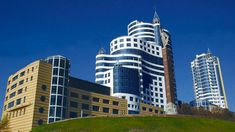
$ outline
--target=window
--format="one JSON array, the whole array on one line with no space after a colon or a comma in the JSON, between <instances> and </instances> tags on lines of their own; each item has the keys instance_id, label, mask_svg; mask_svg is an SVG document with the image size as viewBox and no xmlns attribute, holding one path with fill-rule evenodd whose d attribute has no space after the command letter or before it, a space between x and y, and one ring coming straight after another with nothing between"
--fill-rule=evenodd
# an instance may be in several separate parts
<instances>
[{"instance_id":1,"label":"window","mask_svg":"<svg viewBox=\"0 0 235 132\"><path fill-rule=\"evenodd\" d=\"M78 98L78 94L73 92L71 92L70 95L71 97Z\"/></svg>"},{"instance_id":2,"label":"window","mask_svg":"<svg viewBox=\"0 0 235 132\"><path fill-rule=\"evenodd\" d=\"M17 93L18 95L22 93L23 91L23 89L19 89Z\"/></svg>"},{"instance_id":3,"label":"window","mask_svg":"<svg viewBox=\"0 0 235 132\"><path fill-rule=\"evenodd\" d=\"M123 42L124 40L125 39L120 39L120 42Z\"/></svg>"},{"instance_id":4,"label":"window","mask_svg":"<svg viewBox=\"0 0 235 132\"><path fill-rule=\"evenodd\" d=\"M43 113L44 112L44 108L42 107L39 108L39 113Z\"/></svg>"},{"instance_id":5,"label":"window","mask_svg":"<svg viewBox=\"0 0 235 132\"><path fill-rule=\"evenodd\" d=\"M126 41L131 41L131 39L129 38L127 38Z\"/></svg>"},{"instance_id":6,"label":"window","mask_svg":"<svg viewBox=\"0 0 235 132\"><path fill-rule=\"evenodd\" d=\"M92 106L92 110L95 111L99 111L99 106Z\"/></svg>"},{"instance_id":7,"label":"window","mask_svg":"<svg viewBox=\"0 0 235 132\"><path fill-rule=\"evenodd\" d=\"M113 114L118 114L119 112L119 110L117 109L113 109Z\"/></svg>"},{"instance_id":8,"label":"window","mask_svg":"<svg viewBox=\"0 0 235 132\"><path fill-rule=\"evenodd\" d=\"M82 95L82 99L87 100L89 100L89 96L85 95Z\"/></svg>"},{"instance_id":9,"label":"window","mask_svg":"<svg viewBox=\"0 0 235 132\"><path fill-rule=\"evenodd\" d=\"M119 104L119 102L115 101L113 101L113 105L114 105L118 106Z\"/></svg>"},{"instance_id":10,"label":"window","mask_svg":"<svg viewBox=\"0 0 235 132\"><path fill-rule=\"evenodd\" d=\"M124 44L120 44L120 48L124 47Z\"/></svg>"},{"instance_id":11,"label":"window","mask_svg":"<svg viewBox=\"0 0 235 132\"><path fill-rule=\"evenodd\" d=\"M103 103L105 104L109 104L109 100L103 99Z\"/></svg>"},{"instance_id":12,"label":"window","mask_svg":"<svg viewBox=\"0 0 235 132\"><path fill-rule=\"evenodd\" d=\"M20 77L24 76L25 75L25 71L24 71L20 73Z\"/></svg>"},{"instance_id":13,"label":"window","mask_svg":"<svg viewBox=\"0 0 235 132\"><path fill-rule=\"evenodd\" d=\"M62 76L64 76L64 69L60 69L59 71L59 75Z\"/></svg>"},{"instance_id":14,"label":"window","mask_svg":"<svg viewBox=\"0 0 235 132\"><path fill-rule=\"evenodd\" d=\"M57 87L56 86L52 86L52 90L51 90L53 94L56 94Z\"/></svg>"},{"instance_id":15,"label":"window","mask_svg":"<svg viewBox=\"0 0 235 132\"><path fill-rule=\"evenodd\" d=\"M146 111L146 107L142 107L142 110L145 111Z\"/></svg>"},{"instance_id":16,"label":"window","mask_svg":"<svg viewBox=\"0 0 235 132\"><path fill-rule=\"evenodd\" d=\"M17 87L17 83L15 83L15 84L11 86L11 90Z\"/></svg>"},{"instance_id":17,"label":"window","mask_svg":"<svg viewBox=\"0 0 235 132\"><path fill-rule=\"evenodd\" d=\"M89 110L89 105L87 104L82 104L82 109L87 110Z\"/></svg>"},{"instance_id":18,"label":"window","mask_svg":"<svg viewBox=\"0 0 235 132\"><path fill-rule=\"evenodd\" d=\"M93 97L93 101L95 102L99 102L99 98Z\"/></svg>"},{"instance_id":19,"label":"window","mask_svg":"<svg viewBox=\"0 0 235 132\"><path fill-rule=\"evenodd\" d=\"M125 96L122 96L122 99L125 99Z\"/></svg>"},{"instance_id":20,"label":"window","mask_svg":"<svg viewBox=\"0 0 235 132\"><path fill-rule=\"evenodd\" d=\"M62 96L57 96L57 105L62 105Z\"/></svg>"},{"instance_id":21,"label":"window","mask_svg":"<svg viewBox=\"0 0 235 132\"><path fill-rule=\"evenodd\" d=\"M16 100L16 105L22 104L21 103L21 98L20 98Z\"/></svg>"},{"instance_id":22,"label":"window","mask_svg":"<svg viewBox=\"0 0 235 132\"><path fill-rule=\"evenodd\" d=\"M159 88L160 92L162 92L164 90L161 88Z\"/></svg>"},{"instance_id":23,"label":"window","mask_svg":"<svg viewBox=\"0 0 235 132\"><path fill-rule=\"evenodd\" d=\"M32 67L32 73L34 71L34 67Z\"/></svg>"},{"instance_id":24,"label":"window","mask_svg":"<svg viewBox=\"0 0 235 132\"><path fill-rule=\"evenodd\" d=\"M70 107L77 108L78 108L78 103L73 101L70 101Z\"/></svg>"},{"instance_id":25,"label":"window","mask_svg":"<svg viewBox=\"0 0 235 132\"><path fill-rule=\"evenodd\" d=\"M8 104L8 108L12 108L14 105L14 101L13 101L9 103Z\"/></svg>"},{"instance_id":26,"label":"window","mask_svg":"<svg viewBox=\"0 0 235 132\"><path fill-rule=\"evenodd\" d=\"M53 77L52 83L55 84L57 84L57 77Z\"/></svg>"},{"instance_id":27,"label":"window","mask_svg":"<svg viewBox=\"0 0 235 132\"><path fill-rule=\"evenodd\" d=\"M77 112L70 112L70 118L74 118L78 117Z\"/></svg>"},{"instance_id":28,"label":"window","mask_svg":"<svg viewBox=\"0 0 235 132\"><path fill-rule=\"evenodd\" d=\"M14 92L10 94L10 98L14 97L16 93L17 92Z\"/></svg>"},{"instance_id":29,"label":"window","mask_svg":"<svg viewBox=\"0 0 235 132\"><path fill-rule=\"evenodd\" d=\"M41 119L39 120L38 121L38 125L42 125L43 124L43 120Z\"/></svg>"},{"instance_id":30,"label":"window","mask_svg":"<svg viewBox=\"0 0 235 132\"><path fill-rule=\"evenodd\" d=\"M136 44L134 44L134 47L138 47L138 45Z\"/></svg>"},{"instance_id":31,"label":"window","mask_svg":"<svg viewBox=\"0 0 235 132\"><path fill-rule=\"evenodd\" d=\"M158 113L158 110L155 110L155 113Z\"/></svg>"},{"instance_id":32,"label":"window","mask_svg":"<svg viewBox=\"0 0 235 132\"><path fill-rule=\"evenodd\" d=\"M13 77L12 82L16 80L17 78L18 80L18 75L17 75Z\"/></svg>"},{"instance_id":33,"label":"window","mask_svg":"<svg viewBox=\"0 0 235 132\"><path fill-rule=\"evenodd\" d=\"M24 82L24 80L21 80L19 83L19 85L22 85Z\"/></svg>"},{"instance_id":34,"label":"window","mask_svg":"<svg viewBox=\"0 0 235 132\"><path fill-rule=\"evenodd\" d=\"M162 83L159 83L159 86L162 86Z\"/></svg>"},{"instance_id":35,"label":"window","mask_svg":"<svg viewBox=\"0 0 235 132\"><path fill-rule=\"evenodd\" d=\"M33 76L31 76L30 80L32 81L33 80Z\"/></svg>"},{"instance_id":36,"label":"window","mask_svg":"<svg viewBox=\"0 0 235 132\"><path fill-rule=\"evenodd\" d=\"M24 97L23 102L24 104L26 101L26 97Z\"/></svg>"},{"instance_id":37,"label":"window","mask_svg":"<svg viewBox=\"0 0 235 132\"><path fill-rule=\"evenodd\" d=\"M63 90L63 87L59 86L58 87L58 94L62 94Z\"/></svg>"},{"instance_id":38,"label":"window","mask_svg":"<svg viewBox=\"0 0 235 132\"><path fill-rule=\"evenodd\" d=\"M109 108L103 107L103 112L105 113L109 113Z\"/></svg>"},{"instance_id":39,"label":"window","mask_svg":"<svg viewBox=\"0 0 235 132\"><path fill-rule=\"evenodd\" d=\"M60 77L59 80L59 85L63 85L63 81L64 79Z\"/></svg>"},{"instance_id":40,"label":"window","mask_svg":"<svg viewBox=\"0 0 235 132\"><path fill-rule=\"evenodd\" d=\"M163 103L163 100L161 98L161 103Z\"/></svg>"},{"instance_id":41,"label":"window","mask_svg":"<svg viewBox=\"0 0 235 132\"><path fill-rule=\"evenodd\" d=\"M130 101L133 101L133 97L130 97Z\"/></svg>"},{"instance_id":42,"label":"window","mask_svg":"<svg viewBox=\"0 0 235 132\"><path fill-rule=\"evenodd\" d=\"M131 47L131 43L127 43L127 47Z\"/></svg>"},{"instance_id":43,"label":"window","mask_svg":"<svg viewBox=\"0 0 235 132\"><path fill-rule=\"evenodd\" d=\"M151 108L149 108L149 112L152 112L154 110Z\"/></svg>"},{"instance_id":44,"label":"window","mask_svg":"<svg viewBox=\"0 0 235 132\"><path fill-rule=\"evenodd\" d=\"M137 39L134 39L134 42L137 42Z\"/></svg>"},{"instance_id":45,"label":"window","mask_svg":"<svg viewBox=\"0 0 235 132\"><path fill-rule=\"evenodd\" d=\"M5 99L6 102L8 100L8 96L6 96Z\"/></svg>"},{"instance_id":46,"label":"window","mask_svg":"<svg viewBox=\"0 0 235 132\"><path fill-rule=\"evenodd\" d=\"M40 99L43 103L46 99L46 97L45 96L41 96Z\"/></svg>"},{"instance_id":47,"label":"window","mask_svg":"<svg viewBox=\"0 0 235 132\"><path fill-rule=\"evenodd\" d=\"M46 91L47 87L46 85L42 85L41 88L43 91Z\"/></svg>"},{"instance_id":48,"label":"window","mask_svg":"<svg viewBox=\"0 0 235 132\"><path fill-rule=\"evenodd\" d=\"M163 94L160 94L160 97L163 97Z\"/></svg>"}]
</instances>

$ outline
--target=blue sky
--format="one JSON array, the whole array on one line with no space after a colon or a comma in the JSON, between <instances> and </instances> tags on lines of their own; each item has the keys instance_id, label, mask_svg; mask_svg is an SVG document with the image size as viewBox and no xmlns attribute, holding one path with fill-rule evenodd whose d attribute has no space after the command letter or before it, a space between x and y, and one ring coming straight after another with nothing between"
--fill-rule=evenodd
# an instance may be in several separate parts
<instances>
[{"instance_id":1,"label":"blue sky","mask_svg":"<svg viewBox=\"0 0 235 132\"><path fill-rule=\"evenodd\" d=\"M190 101L194 98L190 62L194 59L196 55L207 51L207 47L211 49L212 53L220 58L227 97L230 109L235 111L235 88L234 73L235 62L233 58L235 57L235 7L234 9L235 1L231 0L164 0L97 0L60 0L52 1L34 0L36 1L25 0L21 1L18 0L0 1L0 103L1 107L4 97L7 77L26 65L35 60L58 54L68 57L72 64L71 75L87 80L94 81L95 73L95 57L99 49L103 47L109 52L109 42L116 37L126 35L128 22L129 23L135 19L151 23L155 7L161 20L162 26L169 30L172 36L175 64L178 98L184 101Z\"/></svg>"}]
</instances>

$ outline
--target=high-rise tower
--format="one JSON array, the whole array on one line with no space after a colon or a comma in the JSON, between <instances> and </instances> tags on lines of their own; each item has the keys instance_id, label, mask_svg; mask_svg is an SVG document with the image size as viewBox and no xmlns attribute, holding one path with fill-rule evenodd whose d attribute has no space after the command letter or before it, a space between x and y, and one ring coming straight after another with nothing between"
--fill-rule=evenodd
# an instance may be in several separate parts
<instances>
[{"instance_id":1,"label":"high-rise tower","mask_svg":"<svg viewBox=\"0 0 235 132\"><path fill-rule=\"evenodd\" d=\"M221 69L219 59L218 57L212 55L210 51L208 49L208 53L204 53L199 55L196 55L196 59L195 60L191 62L192 73L194 85L194 89L196 105L198 107L202 106L203 107L208 107L208 105L216 105L222 108L228 108L225 91L224 86Z\"/></svg>"},{"instance_id":2,"label":"high-rise tower","mask_svg":"<svg viewBox=\"0 0 235 132\"><path fill-rule=\"evenodd\" d=\"M161 28L160 24L160 20L156 12L155 12L152 24L135 20L128 25L128 36L119 37L111 41L110 46L110 54L106 54L103 49L100 51L96 57L96 83L104 85L111 87L111 95L128 100L128 110L130 114L139 113L139 106L141 102L166 109L167 104L170 103L175 104L177 98L176 94L175 79L174 74L172 49L171 45L169 32L166 30ZM167 48L165 52L163 52L163 48ZM164 68L167 67L167 70Z\"/></svg>"}]
</instances>

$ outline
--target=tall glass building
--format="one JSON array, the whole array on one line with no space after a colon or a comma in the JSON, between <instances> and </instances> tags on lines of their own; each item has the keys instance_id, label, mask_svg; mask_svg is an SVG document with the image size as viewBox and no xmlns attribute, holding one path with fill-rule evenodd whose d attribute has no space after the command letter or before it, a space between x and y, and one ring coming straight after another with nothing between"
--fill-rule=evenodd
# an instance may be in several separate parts
<instances>
[{"instance_id":1,"label":"tall glass building","mask_svg":"<svg viewBox=\"0 0 235 132\"><path fill-rule=\"evenodd\" d=\"M196 55L196 59L195 60L191 62L191 66L193 79L194 84L195 102L197 107L209 107L206 105L214 105L218 106L222 108L228 108L225 91L224 86L221 69L219 59L218 57L212 55L210 51L207 52L209 53L205 53L198 55Z\"/></svg>"},{"instance_id":2,"label":"tall glass building","mask_svg":"<svg viewBox=\"0 0 235 132\"><path fill-rule=\"evenodd\" d=\"M50 98L48 116L48 121L49 123L65 119L67 106L67 91L69 76L70 65L70 61L65 57L58 55L54 56L51 56L47 58L46 59L47 62L51 64L52 64L52 72L51 85Z\"/></svg>"},{"instance_id":3,"label":"tall glass building","mask_svg":"<svg viewBox=\"0 0 235 132\"><path fill-rule=\"evenodd\" d=\"M111 87L111 95L121 98L125 98L128 102L128 110L129 114L135 114L139 113L139 106L141 102L152 105L157 107L166 108L167 103L171 102L171 103L175 104L176 100L176 94L175 81L174 74L172 74L173 85L166 84L165 82L172 83L172 81L166 81L165 74L165 64L169 63L164 63L163 50L167 45L171 45L170 40L169 32L166 30L161 28L160 24L160 20L156 12L155 12L152 24L135 20L128 25L128 36L122 36L112 40L110 44L110 54L105 53L104 49L101 49L96 57L96 83ZM175 87L170 89L167 91L165 85ZM169 67L171 72L167 73L169 76L172 71L173 67ZM173 99L167 99L167 94L169 98L174 95ZM172 94L168 94L165 92L175 92ZM171 56L165 58L173 58L172 53ZM173 66L173 61L171 61L171 65Z\"/></svg>"}]
</instances>

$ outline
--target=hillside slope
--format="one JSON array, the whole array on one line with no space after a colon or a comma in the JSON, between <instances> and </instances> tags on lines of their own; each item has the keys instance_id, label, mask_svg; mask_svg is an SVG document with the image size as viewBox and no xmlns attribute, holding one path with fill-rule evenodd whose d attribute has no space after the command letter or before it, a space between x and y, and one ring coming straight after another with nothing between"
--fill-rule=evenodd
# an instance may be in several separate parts
<instances>
[{"instance_id":1,"label":"hillside slope","mask_svg":"<svg viewBox=\"0 0 235 132\"><path fill-rule=\"evenodd\" d=\"M150 116L148 117L107 117L87 118L70 120L41 126L34 129L33 128L33 132L74 132L81 131L85 132L89 131L106 132L121 132L125 131L138 132L149 132L153 131L153 132L157 131L164 132L183 132L181 131L190 132L235 132L235 122L231 122L222 120L210 119L203 118L187 117L162 117Z\"/></svg>"}]
</instances>

